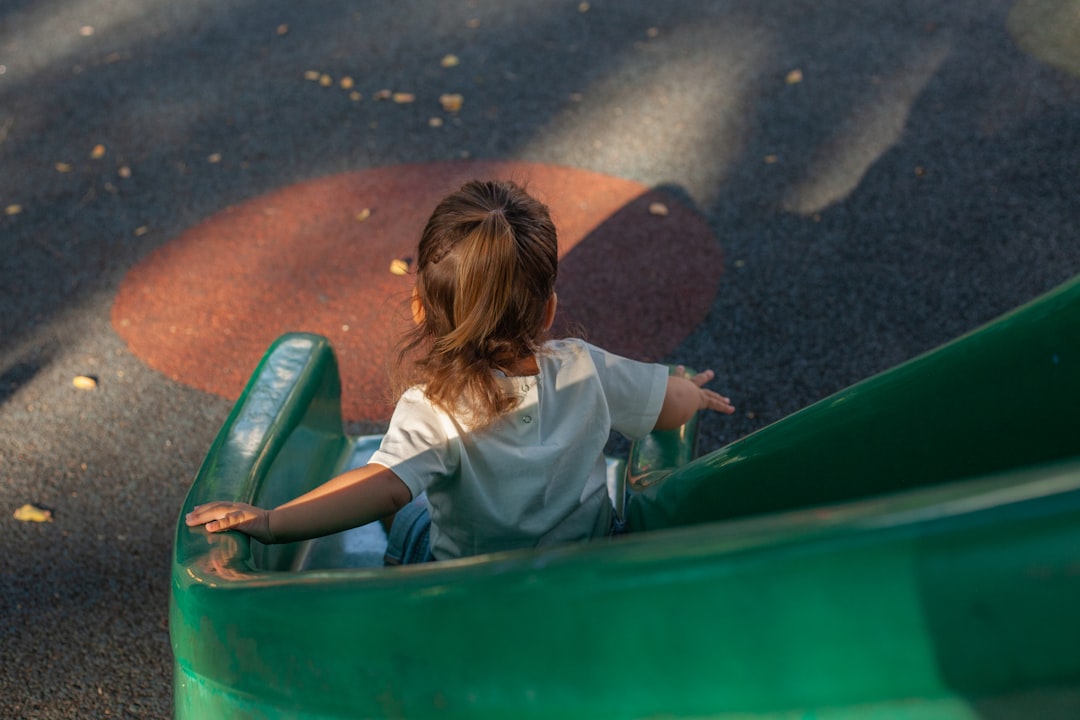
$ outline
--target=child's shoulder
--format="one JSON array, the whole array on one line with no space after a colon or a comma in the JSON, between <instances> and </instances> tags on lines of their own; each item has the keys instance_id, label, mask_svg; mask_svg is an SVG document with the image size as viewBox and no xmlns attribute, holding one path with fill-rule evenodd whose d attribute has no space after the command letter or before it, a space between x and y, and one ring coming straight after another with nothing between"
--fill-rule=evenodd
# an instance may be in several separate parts
<instances>
[{"instance_id":1,"label":"child's shoulder","mask_svg":"<svg viewBox=\"0 0 1080 720\"><path fill-rule=\"evenodd\" d=\"M546 342L540 354L542 372L554 371L560 373L576 373L595 374L597 364L604 364L599 354L604 352L584 340L577 338L563 338Z\"/></svg>"},{"instance_id":2,"label":"child's shoulder","mask_svg":"<svg viewBox=\"0 0 1080 720\"><path fill-rule=\"evenodd\" d=\"M585 341L578 338L570 337L547 340L544 344L543 348L545 352L556 353L574 353L583 351L587 345Z\"/></svg>"},{"instance_id":3,"label":"child's shoulder","mask_svg":"<svg viewBox=\"0 0 1080 720\"><path fill-rule=\"evenodd\" d=\"M610 354L610 352L581 338L570 337L546 341L543 352L554 354L561 354L572 357L601 356Z\"/></svg>"},{"instance_id":4,"label":"child's shoulder","mask_svg":"<svg viewBox=\"0 0 1080 720\"><path fill-rule=\"evenodd\" d=\"M541 354L554 358L559 362L568 362L579 361L590 355L588 343L578 338L562 338L547 341L544 345Z\"/></svg>"}]
</instances>

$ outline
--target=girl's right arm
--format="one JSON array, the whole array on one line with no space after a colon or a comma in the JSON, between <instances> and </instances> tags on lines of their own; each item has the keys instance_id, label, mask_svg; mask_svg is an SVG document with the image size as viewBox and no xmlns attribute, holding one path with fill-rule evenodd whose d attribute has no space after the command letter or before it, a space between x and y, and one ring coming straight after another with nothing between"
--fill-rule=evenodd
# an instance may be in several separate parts
<instances>
[{"instance_id":1,"label":"girl's right arm","mask_svg":"<svg viewBox=\"0 0 1080 720\"><path fill-rule=\"evenodd\" d=\"M337 476L309 492L272 510L267 510L242 503L220 501L197 506L184 518L188 526L205 525L208 532L219 532L232 529L241 531L264 543L289 542L319 537L366 524L392 514L411 501L411 492L394 472L381 465L370 464Z\"/></svg>"},{"instance_id":2,"label":"girl's right arm","mask_svg":"<svg viewBox=\"0 0 1080 720\"><path fill-rule=\"evenodd\" d=\"M685 368L680 365L669 378L663 403L654 430L667 430L677 428L689 421L698 410L709 409L731 415L735 409L728 398L701 386L713 379L714 375L713 370L706 370L693 376L687 376Z\"/></svg>"}]
</instances>

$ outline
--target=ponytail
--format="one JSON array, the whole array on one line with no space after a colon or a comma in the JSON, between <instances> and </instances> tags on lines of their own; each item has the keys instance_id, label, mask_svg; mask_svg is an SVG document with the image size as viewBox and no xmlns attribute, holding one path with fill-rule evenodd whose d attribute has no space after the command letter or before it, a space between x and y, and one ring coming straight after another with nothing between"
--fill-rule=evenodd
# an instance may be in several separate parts
<instances>
[{"instance_id":1,"label":"ponytail","mask_svg":"<svg viewBox=\"0 0 1080 720\"><path fill-rule=\"evenodd\" d=\"M511 181L472 182L439 203L423 231L418 251L416 294L421 311L418 325L403 340L397 367L411 369L397 384L400 391L404 385L423 384L428 398L473 428L482 427L516 406L521 399L504 391L493 374L540 350L545 311L553 291L557 270L557 237L547 208Z\"/></svg>"},{"instance_id":2,"label":"ponytail","mask_svg":"<svg viewBox=\"0 0 1080 720\"><path fill-rule=\"evenodd\" d=\"M456 285L453 307L453 329L435 342L439 348L452 352L495 338L501 320L513 303L515 287L516 246L512 229L501 212L494 211L487 214L480 222L475 231L464 237L459 246Z\"/></svg>"}]
</instances>

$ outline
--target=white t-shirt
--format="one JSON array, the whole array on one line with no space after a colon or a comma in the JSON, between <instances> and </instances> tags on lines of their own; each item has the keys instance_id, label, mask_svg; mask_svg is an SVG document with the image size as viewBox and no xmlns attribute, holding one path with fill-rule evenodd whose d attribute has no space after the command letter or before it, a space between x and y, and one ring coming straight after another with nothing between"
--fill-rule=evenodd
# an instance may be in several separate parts
<instances>
[{"instance_id":1,"label":"white t-shirt","mask_svg":"<svg viewBox=\"0 0 1080 720\"><path fill-rule=\"evenodd\" d=\"M519 406L483 429L471 433L451 416L430 402L419 387L410 388L399 400L380 448L369 461L391 469L409 488L414 498L426 490L432 519L431 550L437 560L511 549L536 547L603 536L609 532L612 509L607 495L603 451L612 428L632 439L642 439L656 424L666 391L668 370L662 365L632 361L578 340L549 341L537 357L539 375L499 378L524 398Z\"/></svg>"}]
</instances>

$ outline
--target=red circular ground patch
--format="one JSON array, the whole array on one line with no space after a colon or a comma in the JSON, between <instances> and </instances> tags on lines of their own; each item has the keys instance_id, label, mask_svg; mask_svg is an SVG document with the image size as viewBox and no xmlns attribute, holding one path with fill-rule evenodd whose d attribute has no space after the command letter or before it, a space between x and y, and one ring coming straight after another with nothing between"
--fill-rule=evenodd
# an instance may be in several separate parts
<instances>
[{"instance_id":1,"label":"red circular ground patch","mask_svg":"<svg viewBox=\"0 0 1080 720\"><path fill-rule=\"evenodd\" d=\"M459 162L395 166L343 174L297 184L221 211L152 253L127 274L112 308L113 325L135 355L174 380L229 398L237 398L264 351L275 338L288 331L314 332L331 338L342 372L344 416L350 420L387 420L386 369L396 338L409 322L406 312L412 277L390 273L393 260L413 256L421 229L438 200L471 178L508 178L523 184L550 207L560 239L559 310L561 327L581 327L590 341L630 357L656 361L671 352L704 318L713 301L721 272L721 251L703 218L675 198L634 182L572 168L516 162ZM654 202L664 205L667 215L649 211Z\"/></svg>"}]
</instances>

